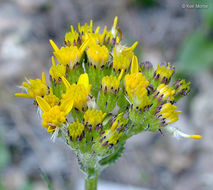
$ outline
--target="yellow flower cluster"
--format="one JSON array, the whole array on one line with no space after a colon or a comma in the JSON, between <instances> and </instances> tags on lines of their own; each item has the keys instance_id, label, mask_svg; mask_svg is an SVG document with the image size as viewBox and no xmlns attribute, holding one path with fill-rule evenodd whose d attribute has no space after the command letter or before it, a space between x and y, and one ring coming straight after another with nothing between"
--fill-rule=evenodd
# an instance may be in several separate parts
<instances>
[{"instance_id":1,"label":"yellow flower cluster","mask_svg":"<svg viewBox=\"0 0 213 190\"><path fill-rule=\"evenodd\" d=\"M85 137L86 144L97 142L96 149L100 145L114 147L123 136L127 137L126 131L131 131L135 132L144 129L141 125L145 122L152 122L154 126L153 131L174 122L178 120L178 115L181 111L176 111L177 107L173 105L183 96L187 94L190 90L189 85L185 80L179 80L174 84L169 83L175 70L173 66L169 63L166 65L158 65L154 72L151 62L146 62L142 67L138 62L138 58L134 55L134 51L139 42L136 42L130 47L122 45L122 33L117 26L118 19L116 16L112 28L108 31L106 25L102 33L99 26L94 30L92 20L89 24L79 25L76 31L72 25L69 32L65 34L65 46L59 47L50 39L50 43L53 49L52 65L49 70L50 80L50 84L47 84L44 72L41 79L30 80L22 83L22 87L27 93L17 93L15 96L31 98L37 103L42 112L43 125L49 133L53 133L53 138L57 136L59 131L63 135L68 135L70 141L80 141Z\"/></svg>"}]
</instances>

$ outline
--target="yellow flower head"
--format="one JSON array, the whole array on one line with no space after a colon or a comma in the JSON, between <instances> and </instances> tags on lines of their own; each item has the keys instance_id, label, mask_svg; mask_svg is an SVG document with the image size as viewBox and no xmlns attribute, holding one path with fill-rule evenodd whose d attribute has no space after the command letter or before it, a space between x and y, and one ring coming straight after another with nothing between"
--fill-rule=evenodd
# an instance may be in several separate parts
<instances>
[{"instance_id":1,"label":"yellow flower head","mask_svg":"<svg viewBox=\"0 0 213 190\"><path fill-rule=\"evenodd\" d=\"M23 88L27 91L27 94L20 93L16 93L15 96L28 98L32 98L34 99L38 96L42 96L42 97L46 95L48 92L48 88L46 82L45 75L46 74L42 73L42 79L37 79L33 80L31 79L26 82L23 82L22 84Z\"/></svg>"},{"instance_id":2,"label":"yellow flower head","mask_svg":"<svg viewBox=\"0 0 213 190\"><path fill-rule=\"evenodd\" d=\"M169 86L164 84L160 84L157 89L155 94L155 98L156 96L160 101L163 100L167 100L172 101L174 100L174 96L173 95L175 94L175 90L172 90Z\"/></svg>"},{"instance_id":3,"label":"yellow flower head","mask_svg":"<svg viewBox=\"0 0 213 190\"><path fill-rule=\"evenodd\" d=\"M90 24L91 25L87 25L87 23L85 23L82 27L79 22L78 26L78 29L80 34L89 33L87 32L92 33L93 31L93 22L91 19Z\"/></svg>"},{"instance_id":4,"label":"yellow flower head","mask_svg":"<svg viewBox=\"0 0 213 190\"><path fill-rule=\"evenodd\" d=\"M82 109L85 104L86 106L87 101L87 97L90 93L91 89L91 85L89 85L89 79L87 74L85 73L86 74L81 74L78 80L78 82L79 83L70 85L70 83L65 79L67 78L62 77L62 80L66 87L66 93L61 95L63 100L69 99L72 99L73 101L73 106L81 110Z\"/></svg>"},{"instance_id":5,"label":"yellow flower head","mask_svg":"<svg viewBox=\"0 0 213 190\"><path fill-rule=\"evenodd\" d=\"M89 125L96 126L99 124L101 124L106 115L106 113L104 113L100 110L90 109L86 111L84 115L84 122Z\"/></svg>"},{"instance_id":6,"label":"yellow flower head","mask_svg":"<svg viewBox=\"0 0 213 190\"><path fill-rule=\"evenodd\" d=\"M184 80L178 80L175 84L175 90L176 88L175 93L176 95L180 94L187 95L189 93L190 89L190 82L186 83L186 81Z\"/></svg>"},{"instance_id":7,"label":"yellow flower head","mask_svg":"<svg viewBox=\"0 0 213 190\"><path fill-rule=\"evenodd\" d=\"M180 111L176 111L177 107L171 104L171 103L167 103L163 105L161 109L161 110L158 115L162 117L163 119L163 124L169 124L174 122L178 120L178 114L183 113Z\"/></svg>"},{"instance_id":8,"label":"yellow flower head","mask_svg":"<svg viewBox=\"0 0 213 190\"><path fill-rule=\"evenodd\" d=\"M74 29L73 26L70 26L71 32L66 33L65 36L65 42L67 46L73 46L77 45L78 41L79 35Z\"/></svg>"},{"instance_id":9,"label":"yellow flower head","mask_svg":"<svg viewBox=\"0 0 213 190\"><path fill-rule=\"evenodd\" d=\"M118 30L117 28L118 18L117 15L114 19L113 25L110 31L106 31L105 42L109 44L111 43L113 45L118 44L120 40L118 36Z\"/></svg>"},{"instance_id":10,"label":"yellow flower head","mask_svg":"<svg viewBox=\"0 0 213 190\"><path fill-rule=\"evenodd\" d=\"M158 80L165 82L163 83L168 83L170 80L172 75L174 74L175 70L174 66L170 66L172 65L169 63L167 65L163 65L163 66L158 65L156 71L154 75L154 77L156 80L160 79Z\"/></svg>"},{"instance_id":11,"label":"yellow flower head","mask_svg":"<svg viewBox=\"0 0 213 190\"><path fill-rule=\"evenodd\" d=\"M106 76L102 78L102 84L101 88L104 89L105 94L107 92L114 92L116 94L118 92L120 84L120 81L124 72L124 70L122 70L118 78L114 76L110 75L111 76Z\"/></svg>"},{"instance_id":12,"label":"yellow flower head","mask_svg":"<svg viewBox=\"0 0 213 190\"><path fill-rule=\"evenodd\" d=\"M43 120L42 125L46 128L48 132L52 132L55 131L56 127L61 127L66 121L66 116L71 110L73 106L73 101L69 99L62 102L60 106L58 105L56 105L52 107L47 103L47 101L40 97L36 97L36 100L39 106L43 112L42 117Z\"/></svg>"},{"instance_id":13,"label":"yellow flower head","mask_svg":"<svg viewBox=\"0 0 213 190\"><path fill-rule=\"evenodd\" d=\"M89 38L90 42L88 44L89 48L90 47L97 44L99 45L103 45L104 37L105 39L106 31L107 27L105 27L103 32L101 35L99 32L100 27L98 26L95 32L93 33L86 33L81 37L85 40L88 40Z\"/></svg>"},{"instance_id":14,"label":"yellow flower head","mask_svg":"<svg viewBox=\"0 0 213 190\"><path fill-rule=\"evenodd\" d=\"M95 68L99 68L104 65L107 61L109 57L109 52L105 45L102 46L98 45L94 45L90 47L89 47L87 51L87 55L90 63L92 63Z\"/></svg>"},{"instance_id":15,"label":"yellow flower head","mask_svg":"<svg viewBox=\"0 0 213 190\"><path fill-rule=\"evenodd\" d=\"M127 74L125 77L125 87L127 94L130 99L131 102L137 107L143 108L148 105L150 104L149 99L147 95L147 91L146 87L150 84L149 83L143 75L142 73L138 72L138 61L135 55L133 58L131 69L131 74Z\"/></svg>"},{"instance_id":16,"label":"yellow flower head","mask_svg":"<svg viewBox=\"0 0 213 190\"><path fill-rule=\"evenodd\" d=\"M54 57L52 57L52 66L49 71L49 73L53 80L54 78L56 82L57 81L63 77L65 76L66 72L66 66L64 65L58 64L57 66L55 63Z\"/></svg>"},{"instance_id":17,"label":"yellow flower head","mask_svg":"<svg viewBox=\"0 0 213 190\"><path fill-rule=\"evenodd\" d=\"M79 48L76 46L70 46L62 47L59 49L55 43L51 40L50 39L50 44L51 44L54 50L54 52L53 53L59 62L61 64L65 66L69 65L72 69L73 68L75 64L79 62L82 55L87 46L88 42L89 41L85 41Z\"/></svg>"},{"instance_id":18,"label":"yellow flower head","mask_svg":"<svg viewBox=\"0 0 213 190\"><path fill-rule=\"evenodd\" d=\"M119 132L122 130L125 130L126 125L128 122L128 120L124 118L123 117L124 113L120 113L115 119L113 122L112 126L111 126L110 130L105 130L105 131L102 136L101 141L102 142L103 140L103 144L101 145L107 145L112 146L116 144L117 144L118 141L121 136L122 136L123 132Z\"/></svg>"},{"instance_id":19,"label":"yellow flower head","mask_svg":"<svg viewBox=\"0 0 213 190\"><path fill-rule=\"evenodd\" d=\"M82 140L81 139L84 135L84 125L82 125L79 121L78 119L77 121L72 123L73 124L69 124L68 129L69 134L70 138L70 140L74 141L78 139L78 140Z\"/></svg>"},{"instance_id":20,"label":"yellow flower head","mask_svg":"<svg viewBox=\"0 0 213 190\"><path fill-rule=\"evenodd\" d=\"M58 97L53 94L52 88L50 88L50 93L49 94L44 96L44 100L52 107L56 105L59 105L60 101Z\"/></svg>"}]
</instances>

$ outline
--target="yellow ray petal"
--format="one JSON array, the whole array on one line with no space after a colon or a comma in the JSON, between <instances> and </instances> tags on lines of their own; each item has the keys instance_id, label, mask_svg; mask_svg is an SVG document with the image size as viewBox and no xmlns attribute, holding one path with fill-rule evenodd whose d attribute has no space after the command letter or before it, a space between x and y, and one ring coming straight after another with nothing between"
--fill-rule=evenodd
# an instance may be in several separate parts
<instances>
[{"instance_id":1,"label":"yellow ray petal","mask_svg":"<svg viewBox=\"0 0 213 190\"><path fill-rule=\"evenodd\" d=\"M199 135L189 135L189 138L197 139L201 139L203 137Z\"/></svg>"},{"instance_id":2,"label":"yellow ray petal","mask_svg":"<svg viewBox=\"0 0 213 190\"><path fill-rule=\"evenodd\" d=\"M74 32L74 28L71 24L70 28L71 32L75 33Z\"/></svg>"},{"instance_id":3,"label":"yellow ray petal","mask_svg":"<svg viewBox=\"0 0 213 190\"><path fill-rule=\"evenodd\" d=\"M49 126L47 130L47 132L51 132L55 131L56 127L54 126Z\"/></svg>"},{"instance_id":4,"label":"yellow ray petal","mask_svg":"<svg viewBox=\"0 0 213 190\"><path fill-rule=\"evenodd\" d=\"M20 97L29 98L33 98L28 94L16 93L15 96Z\"/></svg>"},{"instance_id":5,"label":"yellow ray petal","mask_svg":"<svg viewBox=\"0 0 213 190\"><path fill-rule=\"evenodd\" d=\"M70 84L64 76L61 77L64 84L66 88L67 89L68 89L72 86Z\"/></svg>"},{"instance_id":6,"label":"yellow ray petal","mask_svg":"<svg viewBox=\"0 0 213 190\"><path fill-rule=\"evenodd\" d=\"M71 98L67 99L64 101L62 103L60 107L61 107L61 110L65 112L65 116L66 115L72 110L73 104L73 100L74 99Z\"/></svg>"},{"instance_id":7,"label":"yellow ray petal","mask_svg":"<svg viewBox=\"0 0 213 190\"><path fill-rule=\"evenodd\" d=\"M57 45L52 41L54 40L49 40L50 43L54 51L58 51L59 49Z\"/></svg>"},{"instance_id":8,"label":"yellow ray petal","mask_svg":"<svg viewBox=\"0 0 213 190\"><path fill-rule=\"evenodd\" d=\"M123 53L127 52L132 51L137 47L138 43L138 41L136 41L132 46L123 50Z\"/></svg>"},{"instance_id":9,"label":"yellow ray petal","mask_svg":"<svg viewBox=\"0 0 213 190\"><path fill-rule=\"evenodd\" d=\"M55 66L56 66L55 60L53 56L52 56L51 60L52 58L52 65Z\"/></svg>"},{"instance_id":10,"label":"yellow ray petal","mask_svg":"<svg viewBox=\"0 0 213 190\"><path fill-rule=\"evenodd\" d=\"M124 69L122 69L120 74L118 78L119 82L120 81L123 75L124 71Z\"/></svg>"},{"instance_id":11,"label":"yellow ray petal","mask_svg":"<svg viewBox=\"0 0 213 190\"><path fill-rule=\"evenodd\" d=\"M114 29L117 27L118 19L117 15L114 19L113 26Z\"/></svg>"},{"instance_id":12,"label":"yellow ray petal","mask_svg":"<svg viewBox=\"0 0 213 190\"><path fill-rule=\"evenodd\" d=\"M87 47L90 40L91 39L87 39L87 40L83 42L83 43L79 49L79 50L82 55L84 51Z\"/></svg>"},{"instance_id":13,"label":"yellow ray petal","mask_svg":"<svg viewBox=\"0 0 213 190\"><path fill-rule=\"evenodd\" d=\"M92 34L93 30L93 20L90 20L90 31Z\"/></svg>"},{"instance_id":14,"label":"yellow ray petal","mask_svg":"<svg viewBox=\"0 0 213 190\"><path fill-rule=\"evenodd\" d=\"M134 55L132 59L131 70L131 74L136 73L138 73L138 60L136 56Z\"/></svg>"},{"instance_id":15,"label":"yellow ray petal","mask_svg":"<svg viewBox=\"0 0 213 190\"><path fill-rule=\"evenodd\" d=\"M100 29L100 27L99 25L96 29L95 34L98 34Z\"/></svg>"},{"instance_id":16,"label":"yellow ray petal","mask_svg":"<svg viewBox=\"0 0 213 190\"><path fill-rule=\"evenodd\" d=\"M82 74L81 74L78 80L78 84L81 84L85 86L85 88L88 88L89 84L89 81L88 74L86 73Z\"/></svg>"},{"instance_id":17,"label":"yellow ray petal","mask_svg":"<svg viewBox=\"0 0 213 190\"><path fill-rule=\"evenodd\" d=\"M42 98L38 96L37 95L36 100L39 106L43 112L48 112L51 108L49 104Z\"/></svg>"},{"instance_id":18,"label":"yellow ray petal","mask_svg":"<svg viewBox=\"0 0 213 190\"><path fill-rule=\"evenodd\" d=\"M46 85L47 85L46 81L45 74L46 73L42 72L42 82Z\"/></svg>"},{"instance_id":19,"label":"yellow ray petal","mask_svg":"<svg viewBox=\"0 0 213 190\"><path fill-rule=\"evenodd\" d=\"M100 40L100 44L102 44L107 31L107 26L105 26L103 33L101 35Z\"/></svg>"}]
</instances>

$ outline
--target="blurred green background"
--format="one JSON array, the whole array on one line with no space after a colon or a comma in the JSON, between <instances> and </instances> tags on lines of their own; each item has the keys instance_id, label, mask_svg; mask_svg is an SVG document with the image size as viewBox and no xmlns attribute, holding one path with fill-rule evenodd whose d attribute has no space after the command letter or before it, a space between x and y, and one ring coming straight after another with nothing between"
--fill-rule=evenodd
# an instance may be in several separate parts
<instances>
[{"instance_id":1,"label":"blurred green background","mask_svg":"<svg viewBox=\"0 0 213 190\"><path fill-rule=\"evenodd\" d=\"M134 185L140 189L145 188L151 190L213 190L213 184L213 84L213 0L192 1L176 0L63 0L0 0L0 7L0 148L0 190L48 190L47 186L44 180L48 178L54 189L72 190L77 189L83 177L78 168L75 156L62 141L58 140L54 143L50 142L50 137L41 126L37 111L32 105L32 100L16 98L12 95L19 90L17 86L26 78L40 77L43 70L47 74L51 64L50 59L52 50L49 44L49 39L53 39L58 44L63 44L63 38L70 25L76 26L78 22L83 23L93 19L95 26L102 26L106 25L110 28L115 16L119 16L119 26L123 33L124 39L123 44L133 44L135 40L140 42L135 52L140 57L140 61L150 61L155 65L165 61L173 63L176 67L176 78L183 77L190 81L192 89L190 95L181 101L178 108L183 111L179 121L173 125L189 133L198 133L204 137L201 141L184 139L176 140L166 134L143 133L134 137L127 143L124 156L101 174L101 183L109 182L118 184L117 189L122 185L131 190ZM207 8L190 8L186 6L191 5L207 5Z\"/></svg>"}]
</instances>

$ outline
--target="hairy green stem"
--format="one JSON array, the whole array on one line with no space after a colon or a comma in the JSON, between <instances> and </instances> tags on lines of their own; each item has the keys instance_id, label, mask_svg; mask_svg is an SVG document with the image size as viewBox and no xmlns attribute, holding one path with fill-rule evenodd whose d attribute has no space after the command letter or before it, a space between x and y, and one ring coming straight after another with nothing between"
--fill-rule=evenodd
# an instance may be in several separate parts
<instances>
[{"instance_id":1,"label":"hairy green stem","mask_svg":"<svg viewBox=\"0 0 213 190\"><path fill-rule=\"evenodd\" d=\"M97 190L98 179L99 173L97 172L96 171L94 175L94 172L91 176L88 172L88 176L85 177L85 190Z\"/></svg>"}]
</instances>

